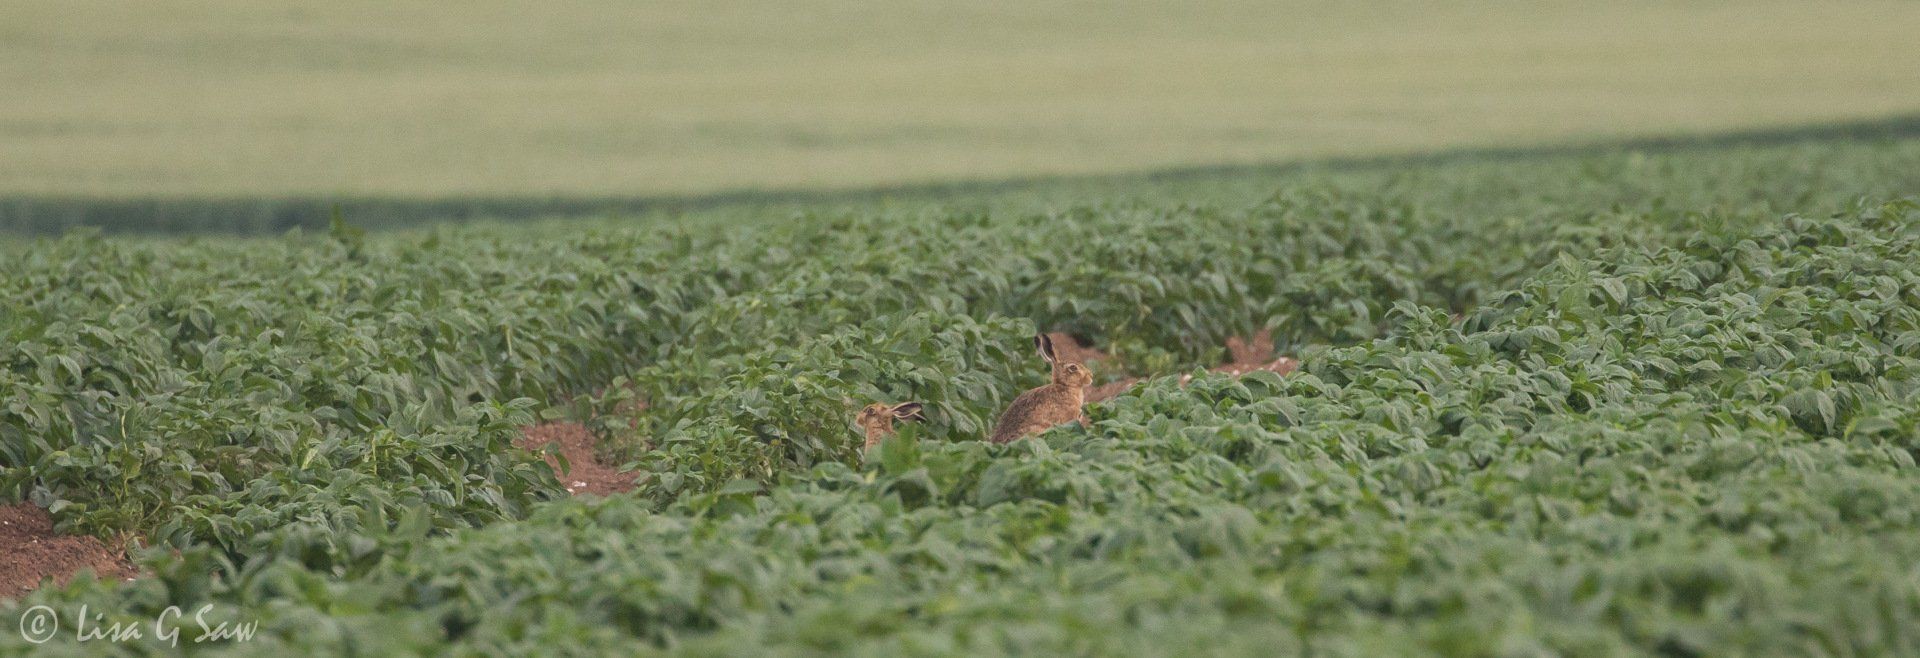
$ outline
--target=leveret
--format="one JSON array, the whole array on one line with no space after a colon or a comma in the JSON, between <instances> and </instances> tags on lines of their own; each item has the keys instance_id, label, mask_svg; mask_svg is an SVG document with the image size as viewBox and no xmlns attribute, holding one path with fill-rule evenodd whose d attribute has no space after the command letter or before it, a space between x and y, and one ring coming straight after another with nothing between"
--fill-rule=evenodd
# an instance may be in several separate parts
<instances>
[{"instance_id":1,"label":"leveret","mask_svg":"<svg viewBox=\"0 0 1920 658\"><path fill-rule=\"evenodd\" d=\"M863 430L865 437L864 450L871 449L881 441L895 433L893 424L896 419L916 422L924 420L922 413L923 405L918 402L904 402L897 404L877 403L871 404L860 411L856 418L856 425Z\"/></svg>"},{"instance_id":2,"label":"leveret","mask_svg":"<svg viewBox=\"0 0 1920 658\"><path fill-rule=\"evenodd\" d=\"M1038 433L1052 427L1078 420L1084 425L1089 424L1083 412L1085 390L1092 382L1091 370L1083 363L1058 359L1051 340L1045 333L1034 336L1035 345L1042 358L1051 365L1051 380L1048 384L1026 391L1016 398L1001 415L989 440L993 443L1005 443Z\"/></svg>"}]
</instances>

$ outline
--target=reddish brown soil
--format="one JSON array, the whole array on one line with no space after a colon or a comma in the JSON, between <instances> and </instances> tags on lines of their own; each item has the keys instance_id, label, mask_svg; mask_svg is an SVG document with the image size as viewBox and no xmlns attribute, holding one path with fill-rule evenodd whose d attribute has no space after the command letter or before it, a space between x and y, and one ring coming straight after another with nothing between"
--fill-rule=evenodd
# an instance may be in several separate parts
<instances>
[{"instance_id":1,"label":"reddish brown soil","mask_svg":"<svg viewBox=\"0 0 1920 658\"><path fill-rule=\"evenodd\" d=\"M1264 329L1250 337L1231 337L1227 339L1226 343L1231 363L1259 363L1268 361L1272 356L1274 349L1270 331Z\"/></svg>"},{"instance_id":2,"label":"reddish brown soil","mask_svg":"<svg viewBox=\"0 0 1920 658\"><path fill-rule=\"evenodd\" d=\"M1144 380L1143 378L1129 378L1089 387L1084 394L1084 401L1089 404L1114 398Z\"/></svg>"},{"instance_id":3,"label":"reddish brown soil","mask_svg":"<svg viewBox=\"0 0 1920 658\"><path fill-rule=\"evenodd\" d=\"M1271 371L1283 375L1293 372L1298 366L1298 362L1292 358L1275 356L1273 343L1269 331L1263 330L1249 338L1232 337L1227 340L1230 362L1226 364L1212 368L1211 372L1220 372L1236 376L1258 371Z\"/></svg>"},{"instance_id":4,"label":"reddish brown soil","mask_svg":"<svg viewBox=\"0 0 1920 658\"><path fill-rule=\"evenodd\" d=\"M537 451L549 443L556 443L560 452L572 469L563 473L555 459L545 457L569 492L575 495L585 494L602 496L629 491L634 488L634 474L621 472L615 467L600 462L595 454L595 437L584 425L568 422L557 422L523 428L523 437L515 443L523 448Z\"/></svg>"},{"instance_id":5,"label":"reddish brown soil","mask_svg":"<svg viewBox=\"0 0 1920 658\"><path fill-rule=\"evenodd\" d=\"M0 506L0 600L17 598L37 589L46 579L62 585L82 570L91 570L100 578L130 579L138 573L123 551L112 548L97 538L55 534L50 516L46 511L30 503Z\"/></svg>"}]
</instances>

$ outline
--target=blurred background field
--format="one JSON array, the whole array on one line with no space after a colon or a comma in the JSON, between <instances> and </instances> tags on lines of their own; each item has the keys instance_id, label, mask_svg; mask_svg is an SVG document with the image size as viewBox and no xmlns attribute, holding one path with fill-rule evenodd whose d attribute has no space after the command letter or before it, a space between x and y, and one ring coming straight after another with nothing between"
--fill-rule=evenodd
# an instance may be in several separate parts
<instances>
[{"instance_id":1,"label":"blurred background field","mask_svg":"<svg viewBox=\"0 0 1920 658\"><path fill-rule=\"evenodd\" d=\"M1920 112L1920 2L1889 2L1351 3L1305 1L884 3L531 3L245 2L38 3L7 0L0 27L0 200L12 201L11 223L125 198L490 199L461 213L513 208L501 199L690 196L749 191L819 191L947 182L1070 176L1607 140L1871 120Z\"/></svg>"}]
</instances>

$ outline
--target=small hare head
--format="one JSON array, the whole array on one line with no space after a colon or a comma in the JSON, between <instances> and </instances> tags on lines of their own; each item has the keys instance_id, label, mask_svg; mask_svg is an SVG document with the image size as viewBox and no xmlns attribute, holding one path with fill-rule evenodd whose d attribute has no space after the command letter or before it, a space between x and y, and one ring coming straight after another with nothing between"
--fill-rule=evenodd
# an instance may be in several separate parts
<instances>
[{"instance_id":1,"label":"small hare head","mask_svg":"<svg viewBox=\"0 0 1920 658\"><path fill-rule=\"evenodd\" d=\"M1092 384L1092 374L1090 368L1083 363L1076 361L1063 361L1057 358L1052 339L1045 333L1035 335L1035 345L1040 354L1052 367L1051 379L1053 383L1074 389L1084 388Z\"/></svg>"},{"instance_id":2,"label":"small hare head","mask_svg":"<svg viewBox=\"0 0 1920 658\"><path fill-rule=\"evenodd\" d=\"M893 423L895 419L910 421L921 421L925 419L922 414L923 406L920 402L906 402L897 404L875 403L869 405L860 411L856 418L856 423L864 432L866 440L865 447L870 448L881 440L894 433Z\"/></svg>"}]
</instances>

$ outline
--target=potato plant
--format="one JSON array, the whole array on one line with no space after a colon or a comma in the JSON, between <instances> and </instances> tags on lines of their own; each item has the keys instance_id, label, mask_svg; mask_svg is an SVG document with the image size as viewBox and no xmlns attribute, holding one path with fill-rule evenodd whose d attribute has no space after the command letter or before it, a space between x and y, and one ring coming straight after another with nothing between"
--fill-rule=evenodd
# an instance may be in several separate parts
<instances>
[{"instance_id":1,"label":"potato plant","mask_svg":"<svg viewBox=\"0 0 1920 658\"><path fill-rule=\"evenodd\" d=\"M262 619L261 637L215 648L240 653L1167 653L1496 654L1905 653L1920 645L1919 522L1920 328L1920 209L1895 197L1912 189L1912 141L1646 157L1632 155L1446 165L1291 181L1262 203L1083 206L1039 214L817 212L730 227L582 225L559 236L513 227L287 236L273 240L134 241L79 234L5 249L0 288L0 492L49 506L65 530L136 534L154 545L143 580L46 588L15 604L147 620L170 604ZM1264 326L1304 365L1295 375L1160 377L1088 411L1095 422L999 447L978 441L1005 400L1046 377L1026 340L1035 329L1073 331L1166 375L1204 367L1226 337ZM519 427L567 409L596 409L609 458L632 465L639 490L604 500L568 500L545 464L511 445ZM924 400L929 417L862 457L851 413L870 400ZM58 650L0 635L0 652Z\"/></svg>"}]
</instances>

